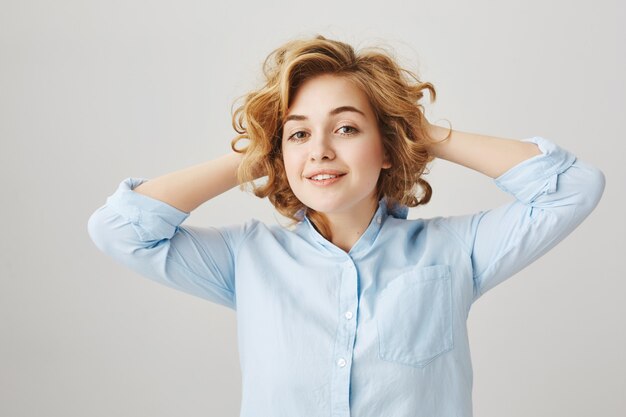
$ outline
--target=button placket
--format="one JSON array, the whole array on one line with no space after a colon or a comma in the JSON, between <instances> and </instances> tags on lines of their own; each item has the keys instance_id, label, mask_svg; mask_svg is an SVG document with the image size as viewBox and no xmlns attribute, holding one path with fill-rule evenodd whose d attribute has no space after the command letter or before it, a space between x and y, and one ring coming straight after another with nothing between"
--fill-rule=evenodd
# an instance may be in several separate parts
<instances>
[{"instance_id":1,"label":"button placket","mask_svg":"<svg viewBox=\"0 0 626 417\"><path fill-rule=\"evenodd\" d=\"M334 371L332 372L331 403L332 412L334 416L349 416L350 386L351 367L356 329L356 323L354 319L358 305L358 277L357 270L351 258L341 264L341 279L339 293L339 303L338 308L339 320L335 342L334 355Z\"/></svg>"}]
</instances>

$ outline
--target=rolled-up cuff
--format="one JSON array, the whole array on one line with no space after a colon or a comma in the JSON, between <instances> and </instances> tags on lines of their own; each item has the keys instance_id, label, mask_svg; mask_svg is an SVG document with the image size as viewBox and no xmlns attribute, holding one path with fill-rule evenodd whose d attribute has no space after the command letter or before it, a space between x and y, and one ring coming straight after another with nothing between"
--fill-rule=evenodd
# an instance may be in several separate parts
<instances>
[{"instance_id":1,"label":"rolled-up cuff","mask_svg":"<svg viewBox=\"0 0 626 417\"><path fill-rule=\"evenodd\" d=\"M497 186L504 191L515 196L520 201L527 204L532 203L538 196L556 191L558 175L568 169L576 160L576 156L552 142L544 138L536 136L521 141L530 142L537 144L542 154L534 156L514 166L494 180Z\"/></svg>"},{"instance_id":2,"label":"rolled-up cuff","mask_svg":"<svg viewBox=\"0 0 626 417\"><path fill-rule=\"evenodd\" d=\"M128 220L133 226L142 241L151 241L171 238L175 233L178 226L191 214L180 210L164 202L142 194L133 191L133 189L149 179L142 178L132 178L128 177L122 181L115 192L107 198L106 205Z\"/></svg>"}]
</instances>

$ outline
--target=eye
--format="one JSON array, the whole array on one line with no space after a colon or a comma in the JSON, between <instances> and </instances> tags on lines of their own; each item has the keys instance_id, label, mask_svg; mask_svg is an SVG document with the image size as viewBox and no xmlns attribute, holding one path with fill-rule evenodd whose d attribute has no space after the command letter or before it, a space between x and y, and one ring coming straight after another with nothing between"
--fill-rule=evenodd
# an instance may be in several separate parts
<instances>
[{"instance_id":1,"label":"eye","mask_svg":"<svg viewBox=\"0 0 626 417\"><path fill-rule=\"evenodd\" d=\"M305 138L301 136L297 136L297 135L302 134L306 134L306 132L302 131L298 131L289 136L287 140L296 142L300 141L304 139Z\"/></svg>"},{"instance_id":2,"label":"eye","mask_svg":"<svg viewBox=\"0 0 626 417\"><path fill-rule=\"evenodd\" d=\"M345 136L353 135L354 134L358 132L359 131L355 128L349 125L344 125L339 128L339 130L344 129L348 129L348 132L346 133L339 133Z\"/></svg>"}]
</instances>

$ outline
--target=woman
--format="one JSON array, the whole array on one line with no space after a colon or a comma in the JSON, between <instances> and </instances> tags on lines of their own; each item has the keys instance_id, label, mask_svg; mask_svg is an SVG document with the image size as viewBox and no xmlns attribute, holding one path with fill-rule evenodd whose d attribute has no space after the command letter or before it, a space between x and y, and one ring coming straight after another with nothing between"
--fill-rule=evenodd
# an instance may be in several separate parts
<instances>
[{"instance_id":1,"label":"woman","mask_svg":"<svg viewBox=\"0 0 626 417\"><path fill-rule=\"evenodd\" d=\"M263 66L267 84L246 96L244 104L233 113L233 126L239 134L232 142L233 153L152 180L127 178L89 220L89 233L97 247L123 264L149 278L236 310L242 375L242 416L472 416L472 371L466 321L471 305L484 293L540 257L577 227L598 203L604 188L604 174L543 137L514 140L443 129L426 121L420 101L426 88L435 99L435 88L399 66L391 56L375 48L357 53L348 45L321 37L291 41L272 52ZM432 190L422 176L432 158L447 159L494 178L496 185L516 198L513 202L496 208L462 216L407 220L408 208L429 202ZM253 218L243 224L220 227L181 226L194 208L237 185L250 184L257 197L267 197L281 214L293 220L292 227L265 224ZM250 140L244 149L235 146L243 138ZM260 186L251 181L266 176L268 180Z\"/></svg>"}]
</instances>

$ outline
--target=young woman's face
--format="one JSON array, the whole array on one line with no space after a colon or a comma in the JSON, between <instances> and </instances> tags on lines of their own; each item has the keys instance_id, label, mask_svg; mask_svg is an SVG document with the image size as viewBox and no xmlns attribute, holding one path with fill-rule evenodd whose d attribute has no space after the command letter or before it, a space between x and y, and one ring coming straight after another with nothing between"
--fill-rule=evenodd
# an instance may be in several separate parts
<instances>
[{"instance_id":1,"label":"young woman's face","mask_svg":"<svg viewBox=\"0 0 626 417\"><path fill-rule=\"evenodd\" d=\"M389 168L390 164L386 160L382 141L373 110L365 93L346 78L325 74L306 80L299 88L285 118L282 140L282 151L285 169L289 184L296 197L306 206L323 213L349 213L377 206L376 185L382 168ZM326 176L314 176L321 173Z\"/></svg>"}]
</instances>

